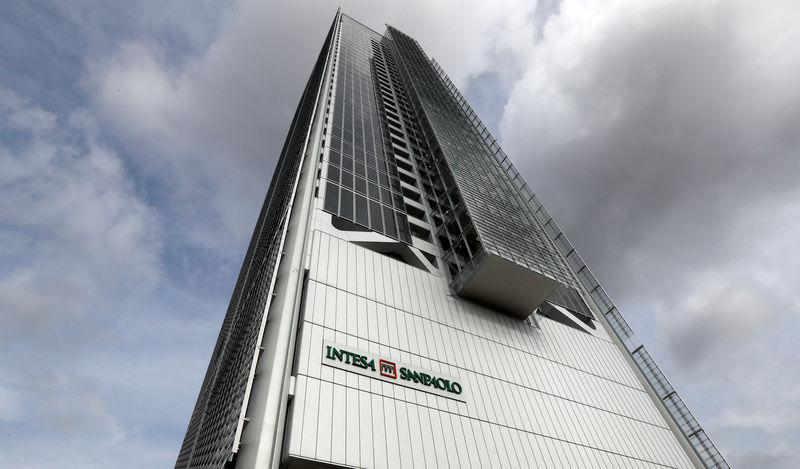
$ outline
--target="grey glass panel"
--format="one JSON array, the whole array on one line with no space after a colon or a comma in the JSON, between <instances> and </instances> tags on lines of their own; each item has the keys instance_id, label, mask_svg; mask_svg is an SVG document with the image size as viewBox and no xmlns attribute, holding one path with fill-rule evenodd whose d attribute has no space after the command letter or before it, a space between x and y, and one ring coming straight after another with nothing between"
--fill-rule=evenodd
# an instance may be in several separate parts
<instances>
[{"instance_id":1,"label":"grey glass panel","mask_svg":"<svg viewBox=\"0 0 800 469\"><path fill-rule=\"evenodd\" d=\"M336 184L369 197L378 207L367 212L373 215L367 218L358 211L363 202L356 202L355 212L351 203L345 204L345 191L341 191L342 204L324 203L324 210L409 244L410 238L397 230L394 214L391 223L384 222L382 214L385 209L397 210L396 216L407 221L404 205L398 202L402 200L399 181L393 158L385 149L390 147L390 138L383 130L385 126L376 98L377 79L373 65L376 59L372 44L382 37L346 16L342 20L339 54L336 62L335 92L330 119L329 162L340 167L341 171L329 170L328 185ZM394 196L392 190L399 194Z\"/></svg>"},{"instance_id":2,"label":"grey glass panel","mask_svg":"<svg viewBox=\"0 0 800 469\"><path fill-rule=\"evenodd\" d=\"M339 169L338 167L331 164L330 166L329 164L327 175L327 179L332 182L337 183L340 181L339 174Z\"/></svg>"},{"instance_id":3,"label":"grey glass panel","mask_svg":"<svg viewBox=\"0 0 800 469\"><path fill-rule=\"evenodd\" d=\"M339 193L339 189L337 185L333 184L327 184L324 205L324 210L334 213L338 213Z\"/></svg>"},{"instance_id":4,"label":"grey glass panel","mask_svg":"<svg viewBox=\"0 0 800 469\"><path fill-rule=\"evenodd\" d=\"M339 152L337 151L331 150L329 154L329 161L331 164L338 165L336 166L341 165L341 156Z\"/></svg>"},{"instance_id":5,"label":"grey glass panel","mask_svg":"<svg viewBox=\"0 0 800 469\"><path fill-rule=\"evenodd\" d=\"M370 200L370 228L376 231L384 232L383 226L381 205L374 201Z\"/></svg>"},{"instance_id":6,"label":"grey glass panel","mask_svg":"<svg viewBox=\"0 0 800 469\"><path fill-rule=\"evenodd\" d=\"M371 182L369 183L368 184L368 194L370 198L378 200L380 199L380 189L378 185Z\"/></svg>"},{"instance_id":7,"label":"grey glass panel","mask_svg":"<svg viewBox=\"0 0 800 469\"><path fill-rule=\"evenodd\" d=\"M397 238L397 231L396 229L393 210L387 207L383 207L384 220L385 226L384 226L386 234L392 237Z\"/></svg>"},{"instance_id":8,"label":"grey glass panel","mask_svg":"<svg viewBox=\"0 0 800 469\"><path fill-rule=\"evenodd\" d=\"M349 156L342 155L342 160L342 165L341 163L342 168L348 171L353 171L353 159Z\"/></svg>"},{"instance_id":9,"label":"grey glass panel","mask_svg":"<svg viewBox=\"0 0 800 469\"><path fill-rule=\"evenodd\" d=\"M550 302L564 307L575 313L591 319L595 318L577 290L573 288L561 285L546 299Z\"/></svg>"},{"instance_id":10,"label":"grey glass panel","mask_svg":"<svg viewBox=\"0 0 800 469\"><path fill-rule=\"evenodd\" d=\"M433 173L429 194L436 198L441 208L441 225L437 226L437 237L445 230L453 239L453 246L460 246L467 227L473 225L478 235L470 241L480 243L479 250L461 249L459 272L451 281L456 292L468 283L479 263L477 256L493 254L571 286L577 286L577 282L521 193L518 184L507 175L508 169L494 156L500 148L488 145L485 138L460 104L455 90L448 87L414 39L389 26L390 38L382 42L392 51L428 149L423 154L427 170ZM451 223L457 215L465 219L458 223Z\"/></svg>"},{"instance_id":11,"label":"grey glass panel","mask_svg":"<svg viewBox=\"0 0 800 469\"><path fill-rule=\"evenodd\" d=\"M407 216L403 216L397 211L397 223L399 234L399 238L408 243L412 243L411 238L410 229Z\"/></svg>"},{"instance_id":12,"label":"grey glass panel","mask_svg":"<svg viewBox=\"0 0 800 469\"><path fill-rule=\"evenodd\" d=\"M368 199L361 195L356 194L355 221L359 224L365 226L369 226L369 218Z\"/></svg>"},{"instance_id":13,"label":"grey glass panel","mask_svg":"<svg viewBox=\"0 0 800 469\"><path fill-rule=\"evenodd\" d=\"M342 187L348 188L352 189L354 185L353 180L353 174L347 171L343 171L341 175L341 181L340 183Z\"/></svg>"},{"instance_id":14,"label":"grey glass panel","mask_svg":"<svg viewBox=\"0 0 800 469\"><path fill-rule=\"evenodd\" d=\"M349 220L354 221L353 200L353 193L346 189L342 189L340 196L340 216L344 218Z\"/></svg>"},{"instance_id":15,"label":"grey glass panel","mask_svg":"<svg viewBox=\"0 0 800 469\"><path fill-rule=\"evenodd\" d=\"M366 194L366 186L367 184L365 179L361 177L356 177L355 180L355 191L361 194Z\"/></svg>"}]
</instances>

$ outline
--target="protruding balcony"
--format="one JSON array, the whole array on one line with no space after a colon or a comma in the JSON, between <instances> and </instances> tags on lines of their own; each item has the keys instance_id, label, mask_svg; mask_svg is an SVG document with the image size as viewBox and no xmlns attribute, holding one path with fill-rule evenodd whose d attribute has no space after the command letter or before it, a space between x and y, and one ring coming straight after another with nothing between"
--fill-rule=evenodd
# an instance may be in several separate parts
<instances>
[{"instance_id":1,"label":"protruding balcony","mask_svg":"<svg viewBox=\"0 0 800 469\"><path fill-rule=\"evenodd\" d=\"M556 280L522 266L496 255L484 253L482 257L474 261L474 269L461 287L456 293L463 297L494 308L504 313L523 319L530 315L556 288L560 283Z\"/></svg>"}]
</instances>

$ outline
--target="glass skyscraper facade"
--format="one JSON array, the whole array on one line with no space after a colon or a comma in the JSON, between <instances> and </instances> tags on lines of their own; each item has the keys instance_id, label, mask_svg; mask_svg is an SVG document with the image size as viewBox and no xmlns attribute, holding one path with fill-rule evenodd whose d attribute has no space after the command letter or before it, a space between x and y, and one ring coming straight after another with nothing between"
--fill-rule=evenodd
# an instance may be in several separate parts
<instances>
[{"instance_id":1,"label":"glass skyscraper facade","mask_svg":"<svg viewBox=\"0 0 800 469\"><path fill-rule=\"evenodd\" d=\"M453 83L413 38L389 25L383 35L337 12L301 98L260 215L176 463L176 468L203 467L496 467L653 468L729 467L573 248Z\"/></svg>"}]
</instances>

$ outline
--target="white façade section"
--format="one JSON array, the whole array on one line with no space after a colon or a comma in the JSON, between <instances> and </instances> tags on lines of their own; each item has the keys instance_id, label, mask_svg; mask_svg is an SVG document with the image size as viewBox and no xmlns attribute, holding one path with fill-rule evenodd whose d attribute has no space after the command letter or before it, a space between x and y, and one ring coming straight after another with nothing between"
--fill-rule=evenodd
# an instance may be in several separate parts
<instances>
[{"instance_id":1,"label":"white fa\u00e7ade section","mask_svg":"<svg viewBox=\"0 0 800 469\"><path fill-rule=\"evenodd\" d=\"M284 451L286 458L354 467L563 467L586 468L694 467L615 342L541 318L537 327L450 295L445 277L428 273L340 238L337 230L316 230L308 257L309 278L303 309L295 371L296 381ZM319 357L326 343L334 342L379 357L388 357L445 376L458 377L470 396L465 403L324 365Z\"/></svg>"},{"instance_id":2,"label":"white fa\u00e7ade section","mask_svg":"<svg viewBox=\"0 0 800 469\"><path fill-rule=\"evenodd\" d=\"M310 123L302 150L295 158L300 158L300 170L297 174L287 214L288 218L283 232L276 272L272 279L271 295L267 302L259 335L259 346L254 352L254 366L249 377L248 391L243 403L243 410L235 436L233 461L236 468L279 468L283 448L282 441L285 430L289 395L288 391L294 356L296 330L300 327L297 312L301 304L304 282L304 264L313 232L311 224L316 210L315 203L316 174L326 113L321 112L329 94L328 84L332 76L332 54L338 42L341 12L337 11L331 45L325 55L324 70L319 87L314 93L314 106L309 117Z\"/></svg>"}]
</instances>

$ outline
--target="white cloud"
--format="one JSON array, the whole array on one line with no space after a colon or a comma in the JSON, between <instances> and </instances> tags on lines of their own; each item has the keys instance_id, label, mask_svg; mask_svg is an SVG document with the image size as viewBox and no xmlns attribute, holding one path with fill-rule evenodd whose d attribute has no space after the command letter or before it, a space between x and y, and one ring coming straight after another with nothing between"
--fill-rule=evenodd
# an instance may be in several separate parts
<instances>
[{"instance_id":1,"label":"white cloud","mask_svg":"<svg viewBox=\"0 0 800 469\"><path fill-rule=\"evenodd\" d=\"M506 149L610 293L699 420L734 463L763 456L766 466L791 459L785 452L770 460L765 440L796 446L800 429L789 421L774 420L782 408L794 416L798 400L775 390L796 388L799 378L785 358L794 355L795 332L800 325L800 303L796 289L800 256L793 246L800 234L797 154L800 150L800 92L794 83L800 75L800 56L792 51L797 32L792 19L800 13L797 2L764 2L755 7L750 2L628 1L603 2L564 0L544 26L542 36L525 61L524 72L511 91L501 125ZM786 430L773 436L775 424Z\"/></svg>"},{"instance_id":2,"label":"white cloud","mask_svg":"<svg viewBox=\"0 0 800 469\"><path fill-rule=\"evenodd\" d=\"M774 323L778 313L775 309L775 303L763 297L760 291L744 284L700 285L695 296L690 296L673 309L674 314L659 321L666 327L671 351L680 366L688 368L701 367L707 371L709 367L734 366L738 351L745 350L746 343L761 336L769 325ZM719 356L715 361L713 354Z\"/></svg>"},{"instance_id":3,"label":"white cloud","mask_svg":"<svg viewBox=\"0 0 800 469\"><path fill-rule=\"evenodd\" d=\"M5 92L6 123L14 129L0 160L0 180L4 196L0 202L2 253L15 261L0 277L0 315L8 319L2 333L20 339L3 344L7 350L0 362L8 379L1 383L7 405L0 407L0 417L7 423L25 416L26 427L0 446L4 466L106 467L108 461L150 468L174 459L224 309L223 300L202 301L193 284L213 275L195 268L199 265L213 270L240 259L300 94L336 8L325 2L299 7L296 3L243 1L221 15L195 14L196 2L187 7L144 4L135 11L118 12L134 24L106 45L108 26L86 19L86 6L67 8L68 17L86 31L91 52L82 57L86 72L79 91L91 99L86 109L60 114ZM534 33L527 19L534 4L512 1L479 3L467 9L454 2L376 5L372 1L344 5L344 11L381 31L386 21L419 38L460 83L497 65L499 57L518 57ZM179 287L167 276L177 270L191 278ZM35 455L36 446L45 446L61 456ZM163 26L179 37L152 34ZM174 29L169 17L183 19ZM39 419L50 412L54 419Z\"/></svg>"},{"instance_id":4,"label":"white cloud","mask_svg":"<svg viewBox=\"0 0 800 469\"><path fill-rule=\"evenodd\" d=\"M343 11L380 31L387 22L415 37L464 91L480 82L488 96L487 109L506 108L500 126L505 147L611 293L620 295L622 309L717 443L731 450L732 460L777 465L791 459L799 429L784 419L775 424L780 406L797 408L797 398L770 388L797 384L796 363L782 361L798 324L798 260L793 247L798 234L795 156L800 142L800 99L796 86L800 63L793 51L797 2L766 2L755 8L746 2L627 1L600 2L565 0L556 5L511 0L499 2L345 2ZM87 56L82 92L92 98L89 109L66 116L45 110L7 91L0 91L0 121L16 138L5 140L0 158L0 256L11 261L0 266L0 317L6 320L0 336L27 339L2 344L9 350L0 364L11 371L0 384L0 422L15 422L38 411L54 411L62 424L94 425L122 440L86 455L71 450L76 440L48 441L66 456L29 465L89 467L121 459L149 468L174 460L178 442L147 440L156 427L179 439L224 307L198 300L199 288L164 295L164 262L203 278L192 249L199 247L214 271L240 259L294 110L335 10L335 4L243 1L221 15L211 7L152 4L116 16L138 18L121 43L95 48L112 54ZM0 444L0 459L22 467L38 445L17 440L13 450ZM50 360L58 353L70 358L38 372L30 363ZM105 41L106 30L86 22L91 41ZM64 395L37 408L32 401L45 392ZM777 444L761 439L772 427L785 430ZM81 5L71 16L80 25L84 15ZM36 360L13 363L15 358L36 353ZM174 36L153 35L158 27L170 30ZM117 310L131 314L123 319L112 317Z\"/></svg>"},{"instance_id":5,"label":"white cloud","mask_svg":"<svg viewBox=\"0 0 800 469\"><path fill-rule=\"evenodd\" d=\"M622 310L635 326L642 323L645 340L677 382L705 373L696 388L715 393L742 378L746 353L763 358L763 340L775 321L794 321L779 309L796 306L775 278L774 260L787 277L798 257L766 250L785 243L782 237L762 235L772 200L793 200L797 173L786 158L795 151L798 114L785 104L799 96L790 77L798 76L798 60L780 56L791 36L791 5L769 4L755 12L743 2L599 2L563 0L538 34L534 3L484 2L468 7L451 3L345 4L343 10L378 30L385 21L416 37L430 55L435 56L463 89L487 74L497 75L487 86L510 87L501 127L507 149L612 293L623 293ZM113 57L93 62L89 81L103 91L96 104L121 135L145 149L140 165L175 182L173 207L184 214L201 214L202 225L188 221L193 244L219 246L221 235L246 239L299 94L333 13L333 7L323 3L300 9L284 3L243 2L224 20L219 36L206 50L175 67L164 49L145 40L125 44ZM722 411L694 394L691 386L685 396L689 405ZM629 303L661 314L655 318L624 307ZM787 240L800 229L785 216ZM307 15L329 6L331 15Z\"/></svg>"},{"instance_id":6,"label":"white cloud","mask_svg":"<svg viewBox=\"0 0 800 469\"><path fill-rule=\"evenodd\" d=\"M778 408L747 410L741 410L735 411L730 409L725 411L721 416L721 420L724 425L734 427L763 429L772 434L777 434L788 429L796 429L798 416L796 407L787 408L782 406Z\"/></svg>"},{"instance_id":7,"label":"white cloud","mask_svg":"<svg viewBox=\"0 0 800 469\"><path fill-rule=\"evenodd\" d=\"M25 419L25 398L21 391L0 385L0 423L6 424L23 422Z\"/></svg>"},{"instance_id":8,"label":"white cloud","mask_svg":"<svg viewBox=\"0 0 800 469\"><path fill-rule=\"evenodd\" d=\"M156 214L139 197L119 158L93 135L91 119L84 115L76 114L63 124L53 115L4 90L0 100L0 110L14 135L0 150L0 180L3 196L0 200L0 218L3 238L19 240L5 253L11 261L0 275L0 313L4 320L3 336L8 339L42 332L59 336L58 329L88 310L99 307L121 287L147 288L158 280L160 242Z\"/></svg>"},{"instance_id":9,"label":"white cloud","mask_svg":"<svg viewBox=\"0 0 800 469\"><path fill-rule=\"evenodd\" d=\"M165 132L175 129L170 129L168 120L169 114L176 101L180 101L178 85L169 75L163 64L165 60L157 45L133 42L123 45L114 59L114 65L103 70L103 79L93 90L102 101L110 116L120 120L122 125L135 131L138 136L150 139L159 138L164 139L172 136Z\"/></svg>"},{"instance_id":10,"label":"white cloud","mask_svg":"<svg viewBox=\"0 0 800 469\"><path fill-rule=\"evenodd\" d=\"M96 137L92 119L80 112L63 119L5 89L0 89L0 126L6 131L0 150L0 239L12 241L3 247L4 264L0 273L0 349L0 367L3 371L0 386L0 424L13 425L14 433L0 446L8 465L20 464L18 448L29 431L38 435L40 444L54 445L67 444L88 445L91 439L102 439L109 444L121 441L126 435L102 391L102 383L80 371L81 364L114 338L113 326L133 295L149 295L160 280L161 240L157 213L141 199L120 158Z\"/></svg>"},{"instance_id":11,"label":"white cloud","mask_svg":"<svg viewBox=\"0 0 800 469\"><path fill-rule=\"evenodd\" d=\"M84 87L96 96L98 109L124 139L138 148L135 164L170 187L170 202L191 228L176 234L201 247L219 247L221 233L239 243L249 235L260 203L267 189L268 177L280 151L293 112L336 9L325 1L299 8L294 3L243 1L225 16L216 39L208 47L176 65L164 46L143 38L124 43L113 56L90 61ZM384 22L393 24L418 38L430 53L442 59L455 80L460 83L497 65L497 56L517 57L527 50L534 33L531 20L535 4L513 0L504 2L483 2L464 9L456 2L437 3L417 2L379 6L367 1L343 5L343 11L382 31Z\"/></svg>"}]
</instances>

